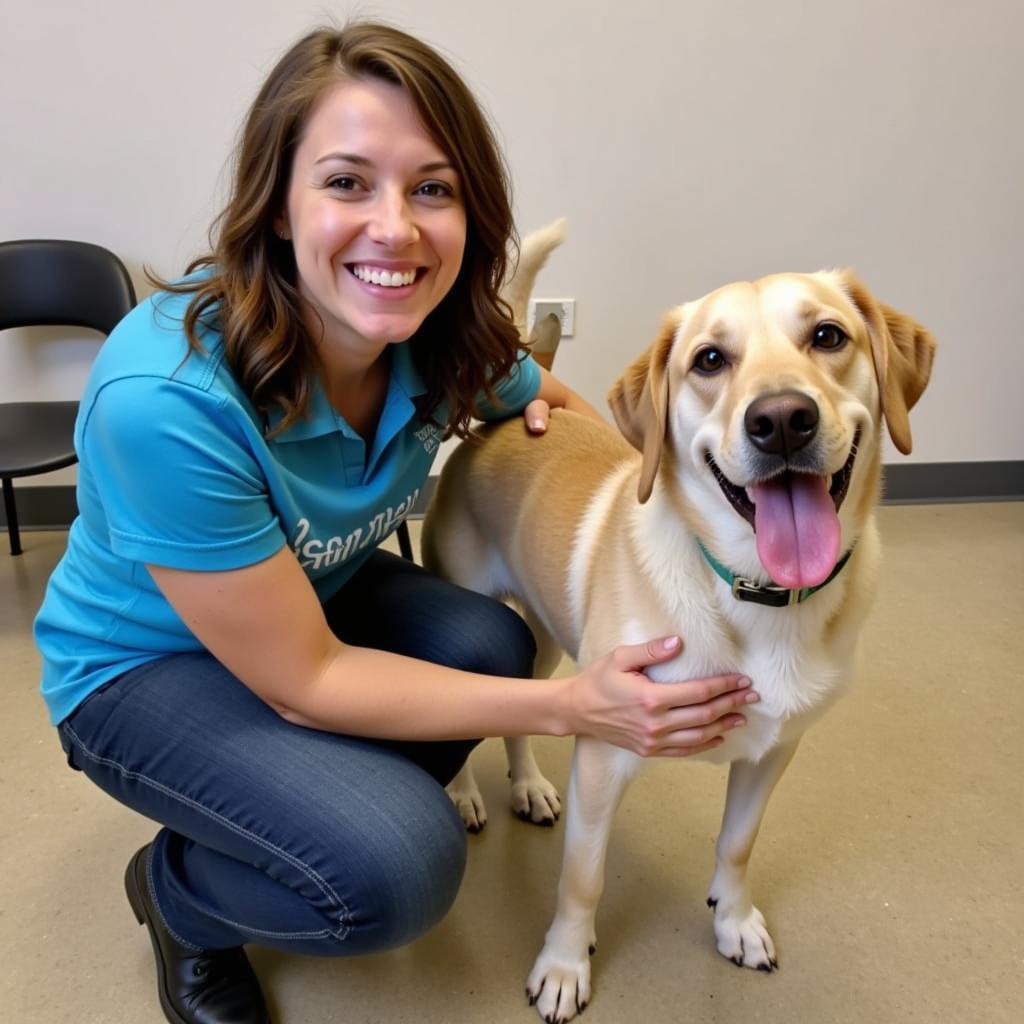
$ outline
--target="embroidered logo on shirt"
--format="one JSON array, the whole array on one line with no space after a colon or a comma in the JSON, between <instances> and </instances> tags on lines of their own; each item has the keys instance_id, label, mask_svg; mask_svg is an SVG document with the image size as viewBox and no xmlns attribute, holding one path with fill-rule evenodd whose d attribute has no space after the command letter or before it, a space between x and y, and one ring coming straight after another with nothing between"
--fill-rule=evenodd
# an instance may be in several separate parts
<instances>
[{"instance_id":1,"label":"embroidered logo on shirt","mask_svg":"<svg viewBox=\"0 0 1024 1024\"><path fill-rule=\"evenodd\" d=\"M310 535L311 525L308 519L302 517L297 523L297 533L292 546L301 566L314 572L336 565L372 544L380 542L405 520L414 506L420 492L418 488L396 507L390 506L372 517L365 528L358 527L346 536L334 536L325 541Z\"/></svg>"},{"instance_id":2,"label":"embroidered logo on shirt","mask_svg":"<svg viewBox=\"0 0 1024 1024\"><path fill-rule=\"evenodd\" d=\"M432 454L439 446L441 437L441 431L432 424L428 424L415 432L416 437L423 445L424 449L428 454Z\"/></svg>"}]
</instances>

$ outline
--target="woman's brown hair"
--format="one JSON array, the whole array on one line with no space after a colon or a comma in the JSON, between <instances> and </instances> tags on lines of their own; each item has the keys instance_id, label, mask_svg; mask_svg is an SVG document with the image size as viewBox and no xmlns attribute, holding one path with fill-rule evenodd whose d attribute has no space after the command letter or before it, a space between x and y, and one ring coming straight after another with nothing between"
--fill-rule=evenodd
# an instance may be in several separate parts
<instances>
[{"instance_id":1,"label":"woman's brown hair","mask_svg":"<svg viewBox=\"0 0 1024 1024\"><path fill-rule=\"evenodd\" d=\"M158 287L178 293L194 293L183 322L191 350L201 350L197 326L212 321L223 334L226 358L247 395L264 416L275 406L283 414L273 433L280 433L305 413L320 366L316 344L301 317L296 268L291 246L275 234L274 218L284 207L292 158L314 104L328 88L351 79L377 79L401 86L409 96L426 129L457 170L467 217L467 235L462 265L451 290L408 342L428 393L419 410L426 420L445 408L443 428L465 437L480 392L493 399L492 384L511 372L522 346L499 289L506 275L509 243L515 241L508 173L493 134L473 95L454 69L433 49L406 33L383 24L360 22L338 29L320 28L301 39L280 59L264 83L247 116L237 151L230 199L210 230L210 252L190 263L187 273L206 267L206 275L173 284L153 278Z\"/></svg>"}]
</instances>

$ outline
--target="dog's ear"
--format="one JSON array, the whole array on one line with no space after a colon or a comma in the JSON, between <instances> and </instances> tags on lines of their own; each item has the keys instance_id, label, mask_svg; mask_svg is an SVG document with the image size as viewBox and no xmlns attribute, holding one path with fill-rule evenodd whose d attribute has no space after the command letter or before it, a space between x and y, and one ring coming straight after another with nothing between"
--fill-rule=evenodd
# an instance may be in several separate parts
<instances>
[{"instance_id":1,"label":"dog's ear","mask_svg":"<svg viewBox=\"0 0 1024 1024\"><path fill-rule=\"evenodd\" d=\"M910 454L912 442L908 413L921 396L930 378L936 345L932 334L910 317L876 300L861 282L848 270L840 274L843 286L869 327L873 363L880 390L882 409L892 441L902 454Z\"/></svg>"},{"instance_id":2,"label":"dog's ear","mask_svg":"<svg viewBox=\"0 0 1024 1024\"><path fill-rule=\"evenodd\" d=\"M670 353L680 321L680 312L676 310L666 316L660 332L653 343L629 366L608 394L608 401L617 424L623 435L643 456L637 499L643 504L649 499L661 458L668 420L668 365Z\"/></svg>"}]
</instances>

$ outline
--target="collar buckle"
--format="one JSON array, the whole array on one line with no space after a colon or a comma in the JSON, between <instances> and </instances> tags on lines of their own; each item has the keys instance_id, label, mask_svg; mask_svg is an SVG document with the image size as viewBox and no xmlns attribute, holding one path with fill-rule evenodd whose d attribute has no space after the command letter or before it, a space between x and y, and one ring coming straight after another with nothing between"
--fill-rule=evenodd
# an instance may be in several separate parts
<instances>
[{"instance_id":1,"label":"collar buckle","mask_svg":"<svg viewBox=\"0 0 1024 1024\"><path fill-rule=\"evenodd\" d=\"M731 593L736 600L767 605L773 607L782 607L793 606L801 601L802 590L796 589L789 589L768 585L762 586L747 578L735 576L731 585Z\"/></svg>"}]
</instances>

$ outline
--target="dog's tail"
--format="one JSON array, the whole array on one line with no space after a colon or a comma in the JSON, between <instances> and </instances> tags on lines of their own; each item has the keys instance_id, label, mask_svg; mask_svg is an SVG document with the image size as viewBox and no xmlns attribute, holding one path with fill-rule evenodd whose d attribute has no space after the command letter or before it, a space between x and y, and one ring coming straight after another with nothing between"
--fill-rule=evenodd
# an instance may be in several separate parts
<instances>
[{"instance_id":1,"label":"dog's tail","mask_svg":"<svg viewBox=\"0 0 1024 1024\"><path fill-rule=\"evenodd\" d=\"M503 289L505 299L511 304L515 324L521 338L526 339L527 316L529 299L537 276L553 250L561 244L565 238L567 218L560 218L552 223L527 235L521 243L519 259L510 278Z\"/></svg>"}]
</instances>

